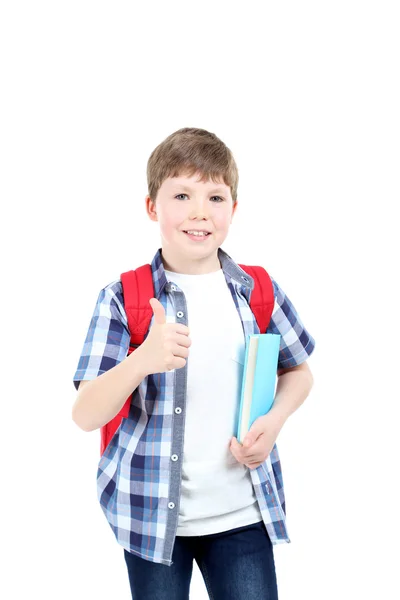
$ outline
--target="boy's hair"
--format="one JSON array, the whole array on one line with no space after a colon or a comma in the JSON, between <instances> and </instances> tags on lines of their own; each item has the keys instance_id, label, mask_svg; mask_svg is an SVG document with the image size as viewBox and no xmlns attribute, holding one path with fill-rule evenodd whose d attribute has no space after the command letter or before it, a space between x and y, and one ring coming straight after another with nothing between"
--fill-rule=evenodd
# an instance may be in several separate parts
<instances>
[{"instance_id":1,"label":"boy's hair","mask_svg":"<svg viewBox=\"0 0 400 600\"><path fill-rule=\"evenodd\" d=\"M202 176L199 181L206 182L211 179L216 183L222 179L226 185L230 187L233 203L237 202L237 192L239 175L237 167L231 151L215 134L203 129L186 127L178 130L171 134L152 151L147 164L147 172L148 194L155 205L158 191L164 180L169 177L178 177L184 175L191 177L197 172Z\"/></svg>"}]
</instances>

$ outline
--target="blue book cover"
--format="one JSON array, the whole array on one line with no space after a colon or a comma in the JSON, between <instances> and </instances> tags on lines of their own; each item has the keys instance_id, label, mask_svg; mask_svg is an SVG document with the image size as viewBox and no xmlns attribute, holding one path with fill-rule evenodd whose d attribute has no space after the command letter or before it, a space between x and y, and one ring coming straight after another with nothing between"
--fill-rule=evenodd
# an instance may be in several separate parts
<instances>
[{"instance_id":1,"label":"blue book cover","mask_svg":"<svg viewBox=\"0 0 400 600\"><path fill-rule=\"evenodd\" d=\"M256 419L269 411L273 404L276 386L278 363L281 335L275 334L247 334L240 401L238 414L236 436L241 444L246 434Z\"/></svg>"}]
</instances>

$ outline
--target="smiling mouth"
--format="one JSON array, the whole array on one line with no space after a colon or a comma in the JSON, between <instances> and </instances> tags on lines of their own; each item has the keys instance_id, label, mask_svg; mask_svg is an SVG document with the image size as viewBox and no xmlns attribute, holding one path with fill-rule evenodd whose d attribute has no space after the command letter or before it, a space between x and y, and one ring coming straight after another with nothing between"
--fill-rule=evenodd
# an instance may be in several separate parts
<instances>
[{"instance_id":1,"label":"smiling mouth","mask_svg":"<svg viewBox=\"0 0 400 600\"><path fill-rule=\"evenodd\" d=\"M205 238L212 234L209 233L211 232L204 233L206 234L197 235L193 234L189 234L188 231L184 231L182 232L190 236L194 237Z\"/></svg>"}]
</instances>

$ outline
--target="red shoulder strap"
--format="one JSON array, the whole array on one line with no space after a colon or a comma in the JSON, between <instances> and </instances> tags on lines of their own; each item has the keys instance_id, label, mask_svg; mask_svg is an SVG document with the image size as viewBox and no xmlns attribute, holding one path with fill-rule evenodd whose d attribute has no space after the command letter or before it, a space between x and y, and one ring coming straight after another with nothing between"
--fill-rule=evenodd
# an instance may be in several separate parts
<instances>
[{"instance_id":1,"label":"red shoulder strap","mask_svg":"<svg viewBox=\"0 0 400 600\"><path fill-rule=\"evenodd\" d=\"M266 333L274 307L274 288L270 277L265 269L260 266L249 266L241 264L238 265L254 279L254 286L250 298L250 307L256 319L261 333Z\"/></svg>"},{"instance_id":2,"label":"red shoulder strap","mask_svg":"<svg viewBox=\"0 0 400 600\"><path fill-rule=\"evenodd\" d=\"M141 345L148 330L153 313L149 301L154 295L154 287L150 263L121 274L121 281L123 290L124 306L127 316L129 329L131 336L130 346L128 350L128 356ZM266 333L274 307L274 292L271 280L265 269L259 266L249 266L240 264L239 266L254 279L254 287L250 297L250 307L257 321L261 333ZM102 455L118 428L123 417L128 417L132 397L132 393L127 399L119 413L108 423L101 428L101 443L100 454Z\"/></svg>"},{"instance_id":3,"label":"red shoulder strap","mask_svg":"<svg viewBox=\"0 0 400 600\"><path fill-rule=\"evenodd\" d=\"M128 351L128 356L139 346L143 343L145 335L148 330L153 313L149 301L154 295L154 288L150 263L121 274L121 279L124 301L124 307L127 315L129 332L131 336L130 345ZM128 418L132 395L132 393L127 399L121 409L114 418L100 429L101 436L100 451L100 455L102 455L118 428L123 418Z\"/></svg>"},{"instance_id":4,"label":"red shoulder strap","mask_svg":"<svg viewBox=\"0 0 400 600\"><path fill-rule=\"evenodd\" d=\"M153 313L149 301L154 295L154 287L150 263L121 274L121 281L123 289L124 302L124 306L127 316L129 329L131 336L131 348L139 346L143 341L148 330Z\"/></svg>"}]
</instances>

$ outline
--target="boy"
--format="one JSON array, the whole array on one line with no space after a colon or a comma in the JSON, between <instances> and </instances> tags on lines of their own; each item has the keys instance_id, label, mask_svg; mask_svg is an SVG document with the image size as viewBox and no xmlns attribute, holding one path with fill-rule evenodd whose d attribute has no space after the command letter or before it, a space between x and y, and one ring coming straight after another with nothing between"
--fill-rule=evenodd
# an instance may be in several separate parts
<instances>
[{"instance_id":1,"label":"boy","mask_svg":"<svg viewBox=\"0 0 400 600\"><path fill-rule=\"evenodd\" d=\"M272 545L289 541L285 518L285 501L279 456L275 441L286 419L307 397L314 381L306 362L316 343L305 329L291 302L273 278L275 304L267 332L281 334L276 395L272 409L253 424L242 445L233 437L246 335L260 332L248 302L254 282L221 247L237 208L238 171L230 150L213 133L197 128L184 128L170 135L152 152L147 166L148 192L145 203L149 219L159 223L162 243L151 264L155 295L150 301L153 314L147 337L139 347L127 357L130 338L120 279L101 289L73 381L78 393L71 417L85 431L93 431L112 420L134 389L130 410L100 460L98 468L98 497L103 511L124 553L133 598L143 600L188 600L194 558L201 570L210 598L244 600L276 599L278 594Z\"/></svg>"}]
</instances>

